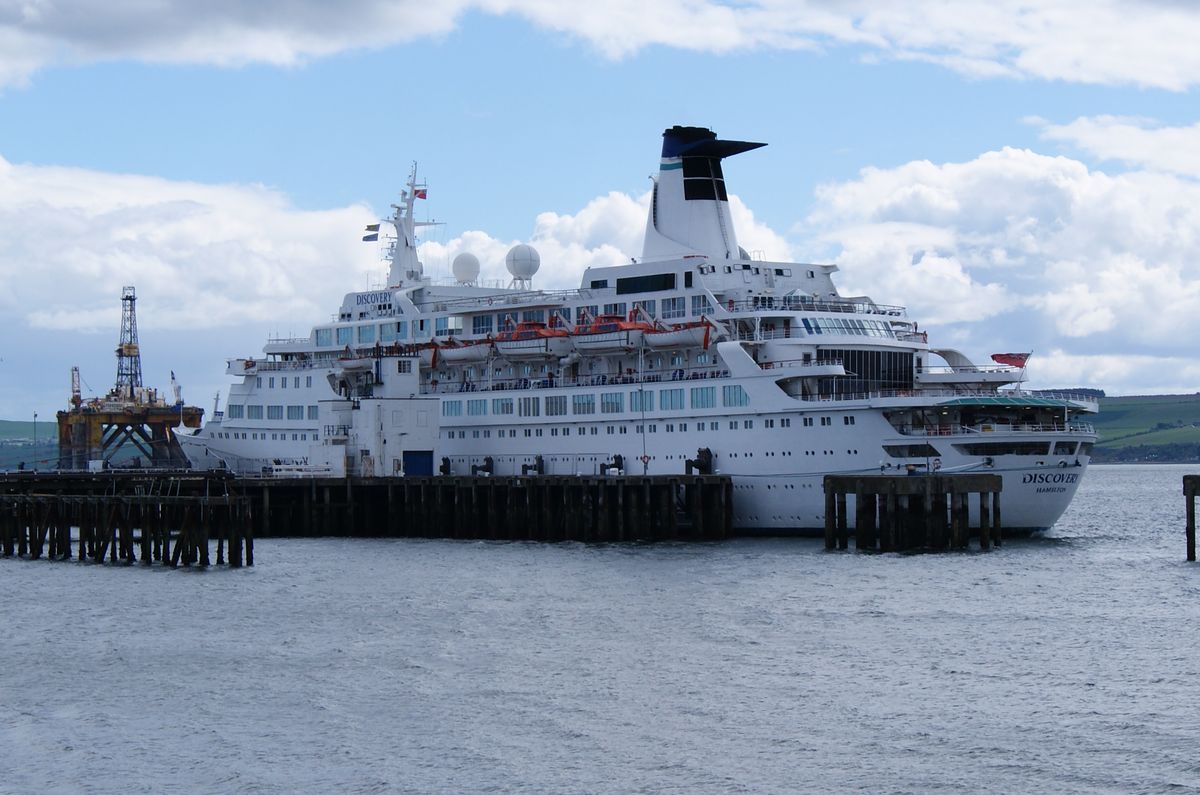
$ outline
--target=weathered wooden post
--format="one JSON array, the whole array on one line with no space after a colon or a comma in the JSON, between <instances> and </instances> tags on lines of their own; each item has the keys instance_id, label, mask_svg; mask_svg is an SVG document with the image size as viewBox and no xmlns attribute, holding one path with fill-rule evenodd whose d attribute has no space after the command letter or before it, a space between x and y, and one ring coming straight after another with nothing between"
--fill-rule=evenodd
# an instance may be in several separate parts
<instances>
[{"instance_id":1,"label":"weathered wooden post","mask_svg":"<svg viewBox=\"0 0 1200 795\"><path fill-rule=\"evenodd\" d=\"M1190 562L1196 562L1196 508L1195 503L1197 494L1200 490L1200 475L1188 475L1183 478L1186 518L1186 559Z\"/></svg>"}]
</instances>

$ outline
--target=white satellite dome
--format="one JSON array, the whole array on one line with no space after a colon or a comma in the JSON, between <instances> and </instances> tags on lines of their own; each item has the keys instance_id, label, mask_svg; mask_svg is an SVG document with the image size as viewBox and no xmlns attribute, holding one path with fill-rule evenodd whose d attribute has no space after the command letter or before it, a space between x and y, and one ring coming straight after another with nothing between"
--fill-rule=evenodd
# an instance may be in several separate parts
<instances>
[{"instance_id":1,"label":"white satellite dome","mask_svg":"<svg viewBox=\"0 0 1200 795\"><path fill-rule=\"evenodd\" d=\"M462 252L455 257L452 263L452 273L457 283L462 284L470 284L475 282L479 275L480 271L480 263L477 257L469 252Z\"/></svg>"},{"instance_id":2,"label":"white satellite dome","mask_svg":"<svg viewBox=\"0 0 1200 795\"><path fill-rule=\"evenodd\" d=\"M532 246L525 244L518 244L508 251L506 258L506 266L509 272L515 279L528 280L537 272L540 266L540 257L537 251Z\"/></svg>"}]
</instances>

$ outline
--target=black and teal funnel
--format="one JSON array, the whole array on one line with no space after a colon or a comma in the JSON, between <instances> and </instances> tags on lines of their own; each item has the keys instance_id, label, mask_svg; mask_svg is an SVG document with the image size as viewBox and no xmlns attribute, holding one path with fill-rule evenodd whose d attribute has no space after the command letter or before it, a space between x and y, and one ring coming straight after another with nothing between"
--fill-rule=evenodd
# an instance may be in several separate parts
<instances>
[{"instance_id":1,"label":"black and teal funnel","mask_svg":"<svg viewBox=\"0 0 1200 795\"><path fill-rule=\"evenodd\" d=\"M660 170L654 185L643 251L643 259L659 259L690 255L702 255L712 259L738 259L739 250L728 207L728 196L721 164L722 159L764 146L760 143L718 139L715 133L707 128L675 126L664 131Z\"/></svg>"}]
</instances>

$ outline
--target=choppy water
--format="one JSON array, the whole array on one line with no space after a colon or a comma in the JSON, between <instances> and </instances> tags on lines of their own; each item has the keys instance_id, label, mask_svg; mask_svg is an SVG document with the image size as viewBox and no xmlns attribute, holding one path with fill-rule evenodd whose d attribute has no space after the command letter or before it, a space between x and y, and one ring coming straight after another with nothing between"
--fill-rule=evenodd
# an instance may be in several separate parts
<instances>
[{"instance_id":1,"label":"choppy water","mask_svg":"<svg viewBox=\"0 0 1200 795\"><path fill-rule=\"evenodd\" d=\"M1114 791L1200 791L1200 567L1184 563L1182 467L1092 467L1071 509L1049 537L1009 543L999 552L920 556L827 554L812 540L745 540L705 545L599 546L393 540L260 540L253 570L178 571L0 560L0 792L469 792Z\"/></svg>"}]
</instances>

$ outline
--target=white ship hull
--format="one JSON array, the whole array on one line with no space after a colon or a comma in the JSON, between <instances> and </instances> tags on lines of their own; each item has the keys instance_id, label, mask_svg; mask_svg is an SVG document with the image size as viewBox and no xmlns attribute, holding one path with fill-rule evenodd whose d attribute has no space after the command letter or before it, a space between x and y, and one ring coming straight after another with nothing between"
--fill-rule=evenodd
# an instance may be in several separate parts
<instances>
[{"instance_id":1,"label":"white ship hull","mask_svg":"<svg viewBox=\"0 0 1200 795\"><path fill-rule=\"evenodd\" d=\"M270 342L265 359L231 361L227 372L240 379L230 391L226 412L180 442L194 466L253 474L471 475L490 459L493 475L519 475L539 458L547 475L596 475L621 460L626 474L681 474L704 448L716 472L733 478L733 525L739 532L814 533L824 530L823 477L830 474L993 473L1002 476L1001 517L1006 532L1048 529L1068 506L1088 465L1095 432L1080 416L1095 410L1095 402L1078 396L1040 395L1000 387L1022 382L1023 367L977 367L956 350L932 348L902 308L837 296L832 266L762 262L739 255L722 192L709 178L720 173L720 159L757 145L716 140L710 131L674 127L667 132L641 263L586 270L580 290L543 293L529 289L537 255L521 246L511 290L435 285L423 276L416 255L412 206L416 176L391 222L397 231L389 289L346 295L336 321L316 326L308 338ZM522 317L522 324L624 314L631 309L654 322L687 325L653 333L632 329L493 342L492 331ZM437 349L430 341L435 331L464 343ZM684 184L699 173L709 182ZM688 166L689 151L704 162Z\"/></svg>"}]
</instances>

